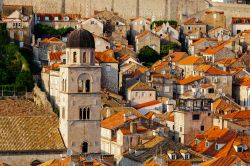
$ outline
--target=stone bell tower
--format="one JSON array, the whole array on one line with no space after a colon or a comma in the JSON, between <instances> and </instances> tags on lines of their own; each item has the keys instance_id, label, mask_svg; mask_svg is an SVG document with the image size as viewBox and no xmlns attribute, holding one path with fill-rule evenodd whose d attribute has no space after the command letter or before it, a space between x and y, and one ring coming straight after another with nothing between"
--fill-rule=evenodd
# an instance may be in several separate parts
<instances>
[{"instance_id":1,"label":"stone bell tower","mask_svg":"<svg viewBox=\"0 0 250 166\"><path fill-rule=\"evenodd\" d=\"M60 130L66 147L72 150L73 154L88 153L100 153L100 140L101 104L101 66L95 66L95 45L94 38L91 33L83 29L73 30L69 36L66 46L66 64L60 67Z\"/></svg>"}]
</instances>

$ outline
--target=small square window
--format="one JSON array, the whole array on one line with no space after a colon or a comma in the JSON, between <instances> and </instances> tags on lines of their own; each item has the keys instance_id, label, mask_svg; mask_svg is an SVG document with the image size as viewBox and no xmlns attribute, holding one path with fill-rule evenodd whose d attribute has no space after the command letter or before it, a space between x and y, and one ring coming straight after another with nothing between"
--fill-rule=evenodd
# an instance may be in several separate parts
<instances>
[{"instance_id":1,"label":"small square window","mask_svg":"<svg viewBox=\"0 0 250 166\"><path fill-rule=\"evenodd\" d=\"M201 131L204 131L204 126L203 124L200 128Z\"/></svg>"},{"instance_id":2,"label":"small square window","mask_svg":"<svg viewBox=\"0 0 250 166\"><path fill-rule=\"evenodd\" d=\"M199 114L195 114L192 116L192 120L199 120L200 119L200 115Z\"/></svg>"}]
</instances>

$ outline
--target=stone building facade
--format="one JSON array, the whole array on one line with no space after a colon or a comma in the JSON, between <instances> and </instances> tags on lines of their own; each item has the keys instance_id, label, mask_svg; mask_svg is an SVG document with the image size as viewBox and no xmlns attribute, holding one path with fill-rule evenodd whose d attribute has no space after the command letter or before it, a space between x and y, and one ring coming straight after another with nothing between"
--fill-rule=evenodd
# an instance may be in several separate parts
<instances>
[{"instance_id":1,"label":"stone building facade","mask_svg":"<svg viewBox=\"0 0 250 166\"><path fill-rule=\"evenodd\" d=\"M77 154L86 153L100 153L100 132L101 134L100 125L101 97L101 67L95 65L95 44L93 35L89 32L83 29L73 31L69 36L66 47L66 64L60 67L60 79L59 77L60 85L60 130L66 147L72 149L73 153Z\"/></svg>"}]
</instances>

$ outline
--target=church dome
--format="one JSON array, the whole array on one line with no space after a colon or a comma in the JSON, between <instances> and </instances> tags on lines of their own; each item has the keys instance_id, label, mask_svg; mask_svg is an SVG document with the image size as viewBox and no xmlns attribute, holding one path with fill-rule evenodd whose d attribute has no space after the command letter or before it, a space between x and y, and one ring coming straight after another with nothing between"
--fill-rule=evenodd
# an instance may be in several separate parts
<instances>
[{"instance_id":1,"label":"church dome","mask_svg":"<svg viewBox=\"0 0 250 166\"><path fill-rule=\"evenodd\" d=\"M68 48L95 48L95 41L93 35L88 31L84 29L79 29L72 31L69 35L67 40L67 44L66 44Z\"/></svg>"}]
</instances>

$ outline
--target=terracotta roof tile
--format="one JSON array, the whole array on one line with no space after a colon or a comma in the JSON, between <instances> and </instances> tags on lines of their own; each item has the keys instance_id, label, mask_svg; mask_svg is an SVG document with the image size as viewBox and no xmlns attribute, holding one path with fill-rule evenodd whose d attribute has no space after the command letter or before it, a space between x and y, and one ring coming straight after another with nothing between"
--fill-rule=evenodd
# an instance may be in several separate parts
<instances>
[{"instance_id":1,"label":"terracotta roof tile","mask_svg":"<svg viewBox=\"0 0 250 166\"><path fill-rule=\"evenodd\" d=\"M193 65L198 64L203 62L203 58L199 56L188 56L180 60L177 64L180 65Z\"/></svg>"},{"instance_id":2,"label":"terracotta roof tile","mask_svg":"<svg viewBox=\"0 0 250 166\"><path fill-rule=\"evenodd\" d=\"M95 56L96 60L102 63L116 63L118 62L113 56L114 53L113 50L107 50L103 52L96 52Z\"/></svg>"},{"instance_id":3,"label":"terracotta roof tile","mask_svg":"<svg viewBox=\"0 0 250 166\"><path fill-rule=\"evenodd\" d=\"M200 38L199 40L194 42L192 45L193 46L195 46L207 40L213 41L217 41L217 39L215 38Z\"/></svg>"},{"instance_id":4,"label":"terracotta roof tile","mask_svg":"<svg viewBox=\"0 0 250 166\"><path fill-rule=\"evenodd\" d=\"M121 128L120 127L121 132L125 135L127 135L132 134L130 130L130 126L125 126ZM136 132L139 133L143 133L147 131L148 131L148 129L140 125L139 127L138 125Z\"/></svg>"},{"instance_id":5,"label":"terracotta roof tile","mask_svg":"<svg viewBox=\"0 0 250 166\"><path fill-rule=\"evenodd\" d=\"M222 70L212 66L204 73L211 75L230 75L230 73Z\"/></svg>"},{"instance_id":6,"label":"terracotta roof tile","mask_svg":"<svg viewBox=\"0 0 250 166\"><path fill-rule=\"evenodd\" d=\"M154 101L151 101L144 103L133 106L135 109L141 109L142 108L151 106L160 104L161 102L157 100L152 100Z\"/></svg>"},{"instance_id":7,"label":"terracotta roof tile","mask_svg":"<svg viewBox=\"0 0 250 166\"><path fill-rule=\"evenodd\" d=\"M236 85L243 86L245 86L250 87L250 76L245 76L240 78L236 81Z\"/></svg>"},{"instance_id":8,"label":"terracotta roof tile","mask_svg":"<svg viewBox=\"0 0 250 166\"><path fill-rule=\"evenodd\" d=\"M60 61L61 59L62 54L63 56L63 52L50 52L49 55L49 60L52 61Z\"/></svg>"},{"instance_id":9,"label":"terracotta roof tile","mask_svg":"<svg viewBox=\"0 0 250 166\"><path fill-rule=\"evenodd\" d=\"M201 163L201 166L223 166L221 165L225 166L228 166L237 165L238 162L243 161L237 156L233 155L231 156L221 157L206 161L206 162Z\"/></svg>"},{"instance_id":10,"label":"terracotta roof tile","mask_svg":"<svg viewBox=\"0 0 250 166\"><path fill-rule=\"evenodd\" d=\"M57 151L63 151L66 149L58 128L58 119L54 116L2 116L0 119L0 130L1 134L0 139L0 152L4 152L11 151L9 152L28 151L42 151L46 150Z\"/></svg>"},{"instance_id":11,"label":"terracotta roof tile","mask_svg":"<svg viewBox=\"0 0 250 166\"><path fill-rule=\"evenodd\" d=\"M245 110L243 111L239 111L224 115L223 118L226 119L250 119L250 111L249 110Z\"/></svg>"},{"instance_id":12,"label":"terracotta roof tile","mask_svg":"<svg viewBox=\"0 0 250 166\"><path fill-rule=\"evenodd\" d=\"M192 162L189 160L173 160L171 161L172 160L168 161L168 166L192 166Z\"/></svg>"},{"instance_id":13,"label":"terracotta roof tile","mask_svg":"<svg viewBox=\"0 0 250 166\"><path fill-rule=\"evenodd\" d=\"M130 90L135 91L157 91L155 89L150 87L145 83L142 82L138 82L136 83L130 87L129 88Z\"/></svg>"},{"instance_id":14,"label":"terracotta roof tile","mask_svg":"<svg viewBox=\"0 0 250 166\"><path fill-rule=\"evenodd\" d=\"M184 22L184 25L207 25L205 24L199 19L195 19L197 18L193 17Z\"/></svg>"},{"instance_id":15,"label":"terracotta roof tile","mask_svg":"<svg viewBox=\"0 0 250 166\"><path fill-rule=\"evenodd\" d=\"M177 62L189 54L185 53L187 52L174 52L168 55L163 57L163 59L166 59L168 61Z\"/></svg>"},{"instance_id":16,"label":"terracotta roof tile","mask_svg":"<svg viewBox=\"0 0 250 166\"><path fill-rule=\"evenodd\" d=\"M196 81L200 80L204 78L205 77L201 76L197 75L199 76L190 76L181 80L176 81L176 84L183 85L189 84L195 81Z\"/></svg>"}]
</instances>

